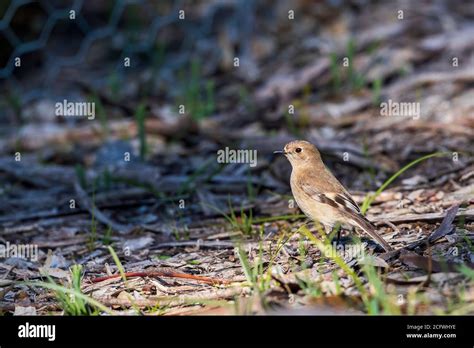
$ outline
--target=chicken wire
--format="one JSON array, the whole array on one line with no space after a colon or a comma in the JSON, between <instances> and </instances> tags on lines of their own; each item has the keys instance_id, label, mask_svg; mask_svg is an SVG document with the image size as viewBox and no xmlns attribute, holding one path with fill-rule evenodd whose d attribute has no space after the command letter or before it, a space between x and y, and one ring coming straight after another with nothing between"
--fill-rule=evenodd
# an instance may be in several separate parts
<instances>
[{"instance_id":1,"label":"chicken wire","mask_svg":"<svg viewBox=\"0 0 474 348\"><path fill-rule=\"evenodd\" d=\"M29 102L40 98L49 97L56 99L69 96L77 91L73 86L79 81L85 81L95 88L101 88L114 76L123 81L124 76L144 64L149 64L157 50L160 34L166 35L167 27L175 25L179 19L179 11L187 5L181 1L170 1L164 2L140 0L94 1L61 1L45 0L41 1L11 0L0 3L0 111L10 108L15 105L19 108ZM193 25L192 21L181 21L178 26L187 35L182 35L183 39L178 50L182 52L190 49L199 37L207 35L211 29L209 23L199 26ZM129 57L133 62L132 69L124 69L124 57ZM184 64L183 59L171 59L171 64ZM243 6L247 6L248 1L242 1Z\"/></svg>"}]
</instances>

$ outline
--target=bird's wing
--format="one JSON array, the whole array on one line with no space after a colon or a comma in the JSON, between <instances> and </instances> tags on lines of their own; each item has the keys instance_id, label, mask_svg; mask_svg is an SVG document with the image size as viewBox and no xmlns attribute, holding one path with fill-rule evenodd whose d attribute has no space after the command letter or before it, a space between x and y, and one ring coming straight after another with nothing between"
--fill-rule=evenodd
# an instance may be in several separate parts
<instances>
[{"instance_id":1,"label":"bird's wing","mask_svg":"<svg viewBox=\"0 0 474 348\"><path fill-rule=\"evenodd\" d=\"M361 214L360 210L358 206L346 191L337 193L335 192L323 192L319 190L313 186L307 183L302 183L301 186L302 189L307 195L321 203L327 204L346 212L346 213L359 215Z\"/></svg>"},{"instance_id":2,"label":"bird's wing","mask_svg":"<svg viewBox=\"0 0 474 348\"><path fill-rule=\"evenodd\" d=\"M393 250L389 244L378 234L373 226L361 213L359 208L350 196L345 190L337 193L333 192L324 192L304 182L301 187L304 192L313 199L321 203L329 205L344 213L351 223L359 227L363 230L375 240L387 251Z\"/></svg>"},{"instance_id":3,"label":"bird's wing","mask_svg":"<svg viewBox=\"0 0 474 348\"><path fill-rule=\"evenodd\" d=\"M342 192L344 193L330 193L326 195L332 196L335 201L346 208L353 212L353 213L360 214L361 212L359 207L352 198L347 192Z\"/></svg>"}]
</instances>

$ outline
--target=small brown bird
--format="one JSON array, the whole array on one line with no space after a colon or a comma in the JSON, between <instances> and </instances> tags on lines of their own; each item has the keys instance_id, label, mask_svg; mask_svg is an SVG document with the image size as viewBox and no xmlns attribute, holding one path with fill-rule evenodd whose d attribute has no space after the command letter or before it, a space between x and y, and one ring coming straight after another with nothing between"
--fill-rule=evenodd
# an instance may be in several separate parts
<instances>
[{"instance_id":1,"label":"small brown bird","mask_svg":"<svg viewBox=\"0 0 474 348\"><path fill-rule=\"evenodd\" d=\"M287 157L292 166L292 170L290 182L293 195L300 209L311 219L319 222L327 228L332 228L337 223L352 225L360 228L375 240L387 251L393 250L390 246L376 231L374 227L362 214L358 206L351 197L349 193L327 168L322 161L320 154L316 147L312 144L306 141L298 140L286 144L283 151L275 151L275 153L282 153Z\"/></svg>"}]
</instances>

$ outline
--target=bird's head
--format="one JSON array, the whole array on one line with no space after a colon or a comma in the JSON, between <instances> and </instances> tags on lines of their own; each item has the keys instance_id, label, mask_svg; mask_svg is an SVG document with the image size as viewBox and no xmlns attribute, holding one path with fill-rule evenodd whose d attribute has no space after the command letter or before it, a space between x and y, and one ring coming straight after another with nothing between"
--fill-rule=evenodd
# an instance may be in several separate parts
<instances>
[{"instance_id":1,"label":"bird's head","mask_svg":"<svg viewBox=\"0 0 474 348\"><path fill-rule=\"evenodd\" d=\"M314 145L307 141L301 140L298 140L287 143L282 151L275 151L275 153L280 153L285 155L291 163L293 167L299 165L303 165L307 163L312 163L316 162L321 161L320 153Z\"/></svg>"}]
</instances>

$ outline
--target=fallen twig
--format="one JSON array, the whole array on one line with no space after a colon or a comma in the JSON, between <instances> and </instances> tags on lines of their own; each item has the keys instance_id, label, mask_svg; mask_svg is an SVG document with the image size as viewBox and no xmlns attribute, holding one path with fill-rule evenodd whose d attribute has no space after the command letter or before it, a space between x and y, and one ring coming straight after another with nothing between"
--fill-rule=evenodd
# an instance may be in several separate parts
<instances>
[{"instance_id":1,"label":"fallen twig","mask_svg":"<svg viewBox=\"0 0 474 348\"><path fill-rule=\"evenodd\" d=\"M376 216L370 217L370 221L376 222L389 221L393 223L407 222L432 221L436 221L440 220L444 218L446 213L441 212L439 213L413 214L405 214L401 216L394 216L391 214L384 214ZM461 211L457 212L456 218L463 217L467 220L474 220L474 209L468 209Z\"/></svg>"},{"instance_id":2,"label":"fallen twig","mask_svg":"<svg viewBox=\"0 0 474 348\"><path fill-rule=\"evenodd\" d=\"M204 303L207 301L212 301L226 299L230 299L246 291L246 287L231 287L233 288L219 289L216 291L193 294L193 295L168 296L164 297L150 297L146 299L133 299L133 300L114 298L100 298L101 303L107 306L139 307L153 307L158 304L170 307L195 303Z\"/></svg>"},{"instance_id":3,"label":"fallen twig","mask_svg":"<svg viewBox=\"0 0 474 348\"><path fill-rule=\"evenodd\" d=\"M166 248L177 247L194 247L198 249L201 248L233 248L235 247L234 243L225 241L206 241L198 240L196 241L171 242L161 243L153 247L152 249Z\"/></svg>"},{"instance_id":4,"label":"fallen twig","mask_svg":"<svg viewBox=\"0 0 474 348\"><path fill-rule=\"evenodd\" d=\"M448 210L441 224L430 236L419 241L413 243L406 247L407 250L412 250L426 243L430 244L443 237L450 232L453 228L452 224L455 218L460 206L456 205L448 209Z\"/></svg>"},{"instance_id":5,"label":"fallen twig","mask_svg":"<svg viewBox=\"0 0 474 348\"><path fill-rule=\"evenodd\" d=\"M135 277L162 277L177 278L188 279L197 281L212 285L221 284L228 284L232 281L227 280L195 275L185 273L181 273L170 270L155 270L153 271L127 272L124 274L126 278ZM119 278L122 276L119 274L95 278L91 279L91 282L95 283L104 281L110 279Z\"/></svg>"},{"instance_id":6,"label":"fallen twig","mask_svg":"<svg viewBox=\"0 0 474 348\"><path fill-rule=\"evenodd\" d=\"M74 187L78 198L81 205L88 210L90 214L91 214L99 221L109 226L115 230L122 234L126 234L130 232L133 228L133 227L126 225L121 224L114 221L101 212L90 200L87 194L83 189L80 184L77 178L74 182Z\"/></svg>"}]
</instances>

